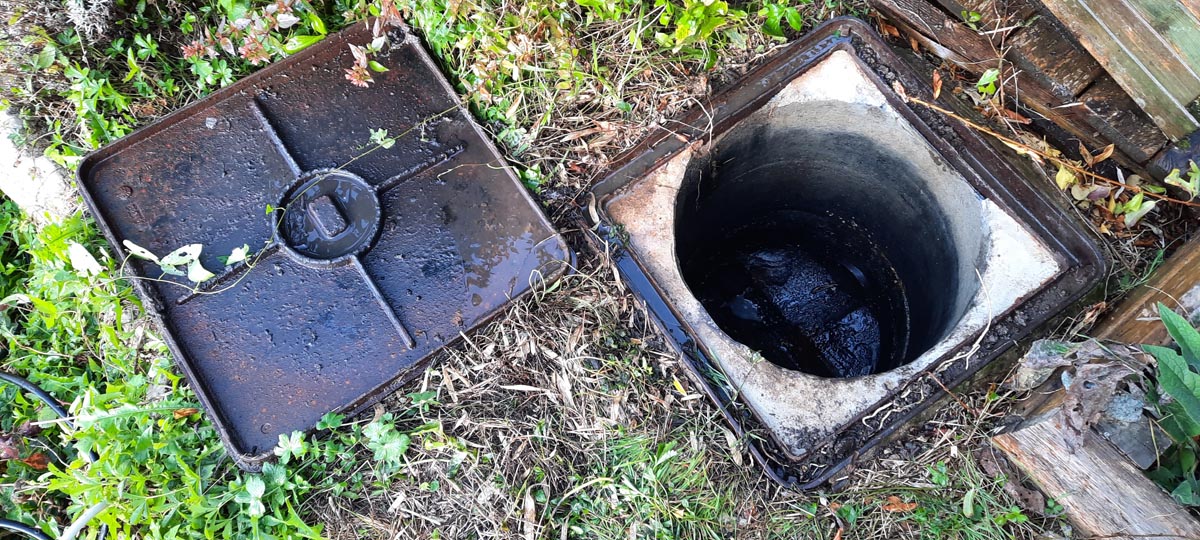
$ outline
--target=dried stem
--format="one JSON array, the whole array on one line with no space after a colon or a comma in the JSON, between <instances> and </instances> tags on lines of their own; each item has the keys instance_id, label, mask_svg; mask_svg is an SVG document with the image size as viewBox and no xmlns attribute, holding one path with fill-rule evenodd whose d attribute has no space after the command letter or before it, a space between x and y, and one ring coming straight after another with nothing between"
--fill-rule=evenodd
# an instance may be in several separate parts
<instances>
[{"instance_id":1,"label":"dried stem","mask_svg":"<svg viewBox=\"0 0 1200 540\"><path fill-rule=\"evenodd\" d=\"M947 109L914 97L903 96L907 102L921 105L955 119L973 129L991 136L1010 146L1021 151L1036 155L1048 161L1066 168L1077 174L1108 184L1123 188L1134 194L1142 194L1146 197L1167 202L1193 207L1200 207L1200 203L1192 201L1187 201L1155 193L1138 187L1113 180L1082 168L1061 157L1054 156L1008 137L989 128L971 121Z\"/></svg>"}]
</instances>

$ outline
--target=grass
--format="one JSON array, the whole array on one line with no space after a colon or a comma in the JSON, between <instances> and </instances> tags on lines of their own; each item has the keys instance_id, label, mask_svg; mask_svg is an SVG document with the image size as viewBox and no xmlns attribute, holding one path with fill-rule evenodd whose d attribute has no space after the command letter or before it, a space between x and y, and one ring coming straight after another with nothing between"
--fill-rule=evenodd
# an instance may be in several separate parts
<instances>
[{"instance_id":1,"label":"grass","mask_svg":"<svg viewBox=\"0 0 1200 540\"><path fill-rule=\"evenodd\" d=\"M0 210L0 334L5 344L0 369L26 375L71 407L75 429L53 420L39 404L8 386L0 386L0 440L19 455L0 461L0 517L41 525L52 537L87 508L106 503L98 519L120 538L344 538L412 536L426 538L720 538L1033 537L1037 520L1021 522L998 481L979 474L971 457L989 417L968 417L953 408L919 429L871 469L856 470L840 494L799 494L781 490L766 480L652 331L632 297L617 283L609 260L584 254L578 272L536 295L441 357L422 377L362 418L325 417L318 435L282 437L277 460L258 475L237 471L177 370L93 224L81 215L38 230L8 202ZM839 3L603 0L549 1L408 0L397 4L556 220L568 224L576 196L616 153L770 52L821 19L862 8ZM232 35L228 24L267 13L268 2L94 2L111 7L112 17L75 13L64 3L0 0L8 26L1 31L3 103L21 114L27 128L19 137L69 168L85 153L248 73L356 20L382 7L360 0L290 2L296 22L278 20L245 51L247 35ZM237 47L194 54L206 34L229 37ZM899 513L884 508L891 495L918 505ZM89 448L99 456L90 466L75 456ZM940 462L947 467L936 482L929 471ZM970 492L971 516L961 511Z\"/></svg>"}]
</instances>

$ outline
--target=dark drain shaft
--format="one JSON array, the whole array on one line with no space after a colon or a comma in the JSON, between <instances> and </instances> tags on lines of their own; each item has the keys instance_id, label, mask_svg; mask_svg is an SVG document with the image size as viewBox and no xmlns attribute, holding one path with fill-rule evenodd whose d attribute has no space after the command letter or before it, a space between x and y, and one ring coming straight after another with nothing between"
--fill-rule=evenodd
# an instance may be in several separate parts
<instances>
[{"instance_id":1,"label":"dark drain shaft","mask_svg":"<svg viewBox=\"0 0 1200 540\"><path fill-rule=\"evenodd\" d=\"M975 275L980 255L979 199L975 193L937 181L937 171L922 170L889 143L896 134L868 107L836 101L779 107L765 123L741 124L691 160L676 203L676 253L685 282L724 332L778 366L824 377L854 377L887 371L911 362L938 342L962 316L979 287ZM846 118L861 118L867 135L844 128ZM952 223L977 224L956 227Z\"/></svg>"}]
</instances>

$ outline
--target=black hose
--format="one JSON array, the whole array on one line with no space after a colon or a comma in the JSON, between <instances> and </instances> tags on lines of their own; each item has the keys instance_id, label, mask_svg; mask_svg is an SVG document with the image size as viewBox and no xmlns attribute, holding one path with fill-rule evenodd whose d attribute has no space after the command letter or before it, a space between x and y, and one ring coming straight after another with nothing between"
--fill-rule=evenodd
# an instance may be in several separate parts
<instances>
[{"instance_id":1,"label":"black hose","mask_svg":"<svg viewBox=\"0 0 1200 540\"><path fill-rule=\"evenodd\" d=\"M5 519L0 519L0 529L13 531L25 534L26 535L37 540L52 540L52 539L40 531L22 523Z\"/></svg>"},{"instance_id":2,"label":"black hose","mask_svg":"<svg viewBox=\"0 0 1200 540\"><path fill-rule=\"evenodd\" d=\"M68 417L68 413L53 397L36 385L29 381L19 376L0 371L0 379L15 385L32 394L52 409L60 418L64 418Z\"/></svg>"},{"instance_id":3,"label":"black hose","mask_svg":"<svg viewBox=\"0 0 1200 540\"><path fill-rule=\"evenodd\" d=\"M73 424L69 419L69 414L53 397L35 384L17 375L0 371L0 380L12 384L33 395L50 408L69 428L73 428ZM37 540L53 540L43 533L22 523L5 519L0 519L0 529L14 531L22 533ZM98 459L97 455L90 451L80 453L80 457L89 463L95 463ZM99 536L101 540L107 536L107 525L102 525Z\"/></svg>"}]
</instances>

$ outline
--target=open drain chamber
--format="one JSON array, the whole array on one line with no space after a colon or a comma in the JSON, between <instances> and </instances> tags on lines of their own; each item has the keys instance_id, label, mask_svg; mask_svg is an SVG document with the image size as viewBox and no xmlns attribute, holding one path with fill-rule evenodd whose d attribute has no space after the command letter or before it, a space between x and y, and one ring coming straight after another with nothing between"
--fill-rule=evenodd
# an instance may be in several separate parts
<instances>
[{"instance_id":1,"label":"open drain chamber","mask_svg":"<svg viewBox=\"0 0 1200 540\"><path fill-rule=\"evenodd\" d=\"M621 248L617 264L694 372L774 477L787 483L813 487L945 394L939 387L959 384L1087 291L1104 273L1106 263L1087 234L1017 173L974 133L907 106L883 80L897 81L911 92L926 93L922 77L912 73L859 20L833 20L717 97L711 109L684 117L685 130L658 134L620 159L612 174L595 188L611 237Z\"/></svg>"}]
</instances>

